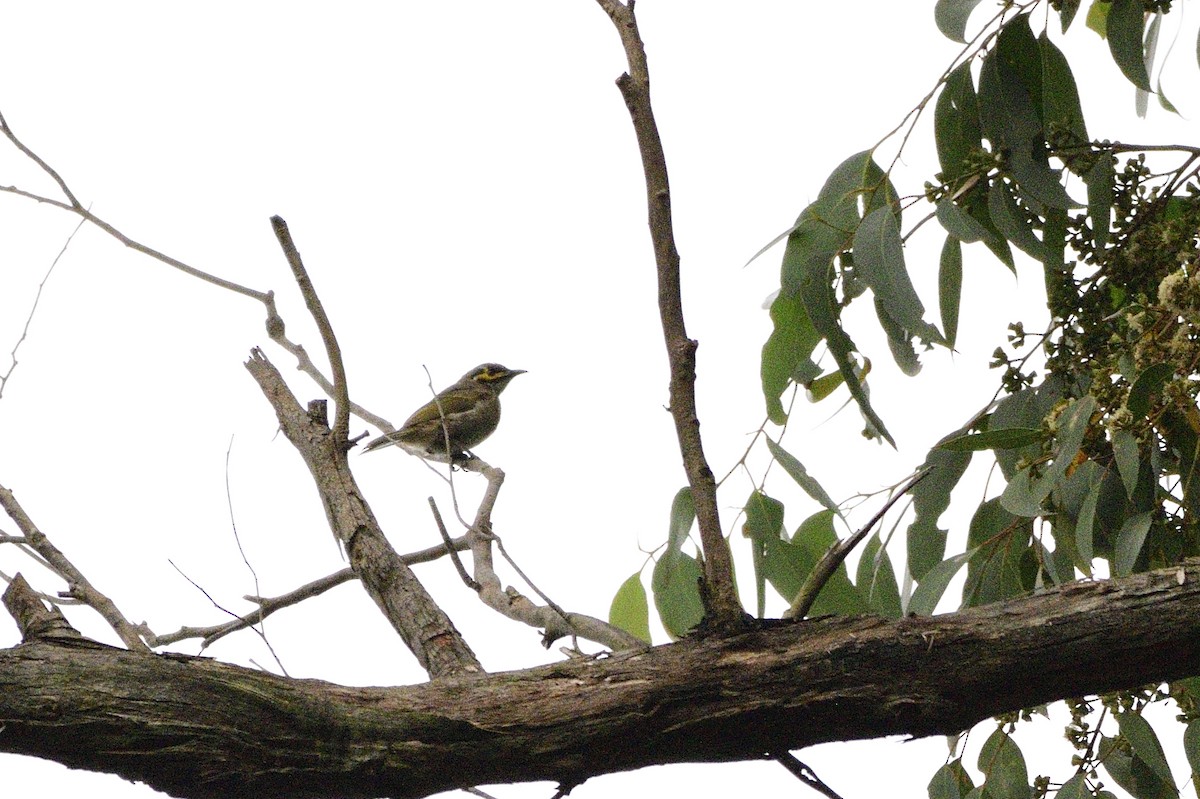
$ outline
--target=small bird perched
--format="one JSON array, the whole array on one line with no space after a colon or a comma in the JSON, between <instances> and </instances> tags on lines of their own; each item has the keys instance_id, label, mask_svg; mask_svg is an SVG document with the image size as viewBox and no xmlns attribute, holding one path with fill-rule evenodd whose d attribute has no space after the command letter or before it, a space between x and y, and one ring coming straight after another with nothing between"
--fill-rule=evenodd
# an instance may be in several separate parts
<instances>
[{"instance_id":1,"label":"small bird perched","mask_svg":"<svg viewBox=\"0 0 1200 799\"><path fill-rule=\"evenodd\" d=\"M495 363L485 363L468 372L454 384L437 394L435 398L421 407L397 430L374 439L365 446L364 453L396 444L409 453L425 459L444 463L461 461L473 457L468 450L481 443L495 431L500 419L499 396L511 380L526 370L510 369Z\"/></svg>"}]
</instances>

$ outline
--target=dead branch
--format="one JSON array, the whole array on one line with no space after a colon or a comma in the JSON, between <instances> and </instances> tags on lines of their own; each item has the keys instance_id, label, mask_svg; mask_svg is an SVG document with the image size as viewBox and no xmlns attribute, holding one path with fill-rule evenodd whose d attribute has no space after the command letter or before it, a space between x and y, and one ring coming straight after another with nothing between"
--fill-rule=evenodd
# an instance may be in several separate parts
<instances>
[{"instance_id":1,"label":"dead branch","mask_svg":"<svg viewBox=\"0 0 1200 799\"><path fill-rule=\"evenodd\" d=\"M67 583L66 595L92 607L113 629L124 644L132 650L149 651L146 645L140 638L136 627L128 621L108 596L99 591L49 539L34 523L8 488L0 485L0 505L21 531L26 540L26 544L42 558L47 566Z\"/></svg>"},{"instance_id":2,"label":"dead branch","mask_svg":"<svg viewBox=\"0 0 1200 799\"><path fill-rule=\"evenodd\" d=\"M259 349L254 349L245 365L275 410L283 432L299 452L316 483L333 534L345 547L352 569L382 612L433 678L483 670L463 638L387 540L350 471L345 454L346 439L328 428L322 406L307 411L301 406L279 373Z\"/></svg>"}]
</instances>

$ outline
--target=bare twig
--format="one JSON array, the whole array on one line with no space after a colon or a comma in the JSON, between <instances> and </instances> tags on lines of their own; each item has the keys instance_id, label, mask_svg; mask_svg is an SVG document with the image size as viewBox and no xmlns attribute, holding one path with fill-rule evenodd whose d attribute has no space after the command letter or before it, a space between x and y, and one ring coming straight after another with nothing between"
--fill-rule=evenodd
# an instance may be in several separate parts
<instances>
[{"instance_id":1,"label":"bare twig","mask_svg":"<svg viewBox=\"0 0 1200 799\"><path fill-rule=\"evenodd\" d=\"M204 588L189 576L172 561L168 560L168 562L176 572L203 595L218 610L237 619L237 615L223 606ZM251 627L264 643L274 658L283 676L290 676L262 630ZM201 650L206 647L208 643L202 643Z\"/></svg>"},{"instance_id":2,"label":"bare twig","mask_svg":"<svg viewBox=\"0 0 1200 799\"><path fill-rule=\"evenodd\" d=\"M114 630L126 646L132 650L147 650L147 646L141 639L134 625L127 620L108 596L97 590L90 582L37 527L18 502L10 490L0 484L0 505L23 533L29 546L40 555L55 573L67 582L67 596L77 599L96 610Z\"/></svg>"},{"instance_id":3,"label":"bare twig","mask_svg":"<svg viewBox=\"0 0 1200 799\"><path fill-rule=\"evenodd\" d=\"M696 341L688 338L683 314L680 280L680 258L674 240L669 183L665 155L651 106L647 58L634 13L634 2L622 3L617 0L596 0L615 25L627 58L629 71L616 79L632 120L641 155L646 184L649 224L658 275L658 303L670 369L670 411L674 421L684 466L695 503L697 519L704 556L705 601L709 624L719 628L734 629L742 627L746 618L735 590L731 552L722 532L716 497L716 482L704 455L695 396Z\"/></svg>"},{"instance_id":4,"label":"bare twig","mask_svg":"<svg viewBox=\"0 0 1200 799\"><path fill-rule=\"evenodd\" d=\"M298 604L306 599L318 596L339 585L358 578L349 567L306 584L278 597L262 597L248 594L244 599L259 606L256 610L225 623L203 627L185 626L174 632L160 636L155 634L144 623L139 629L149 646L157 648L185 640L198 638L203 639L205 648L228 634L250 627L276 611ZM447 550L443 544L402 555L401 560L408 565L431 562L445 555ZM450 540L456 551L465 551L468 547L465 535Z\"/></svg>"},{"instance_id":5,"label":"bare twig","mask_svg":"<svg viewBox=\"0 0 1200 799\"><path fill-rule=\"evenodd\" d=\"M808 613L820 592L833 574L849 554L871 531L879 521L891 508L897 502L930 473L931 468L926 468L921 470L899 488L865 525L848 538L832 545L805 580L789 608L782 616L787 619L802 618Z\"/></svg>"},{"instance_id":6,"label":"bare twig","mask_svg":"<svg viewBox=\"0 0 1200 799\"><path fill-rule=\"evenodd\" d=\"M830 799L843 799L837 793L821 780L810 767L799 760L789 752L781 755L777 755L773 758L782 765L799 780Z\"/></svg>"},{"instance_id":7,"label":"bare twig","mask_svg":"<svg viewBox=\"0 0 1200 799\"><path fill-rule=\"evenodd\" d=\"M451 539L442 518L434 497L430 496L427 500L435 520L437 528L450 556L451 560L464 584L476 592L480 591L480 586L467 572L457 552L453 548Z\"/></svg>"},{"instance_id":8,"label":"bare twig","mask_svg":"<svg viewBox=\"0 0 1200 799\"><path fill-rule=\"evenodd\" d=\"M343 442L348 437L349 423L349 399L346 375L339 345L331 323L315 290L285 221L278 215L271 217L272 227L284 253L307 307L317 326L323 341L333 377L333 390L332 395L336 405L333 428L334 437Z\"/></svg>"},{"instance_id":9,"label":"bare twig","mask_svg":"<svg viewBox=\"0 0 1200 799\"><path fill-rule=\"evenodd\" d=\"M85 220L81 220L67 237L61 249L50 265L38 286L26 320L19 338L14 345L10 353L11 363L6 373L0 377L0 399L2 396L7 383L18 364L17 351L27 336L45 286L55 268L69 247L73 239L83 225Z\"/></svg>"}]
</instances>

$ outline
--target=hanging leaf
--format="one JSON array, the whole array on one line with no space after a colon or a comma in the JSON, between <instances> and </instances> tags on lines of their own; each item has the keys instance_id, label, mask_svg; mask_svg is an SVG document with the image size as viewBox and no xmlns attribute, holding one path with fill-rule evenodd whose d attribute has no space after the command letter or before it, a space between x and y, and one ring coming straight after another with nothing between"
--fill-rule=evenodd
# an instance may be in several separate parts
<instances>
[{"instance_id":1,"label":"hanging leaf","mask_svg":"<svg viewBox=\"0 0 1200 799\"><path fill-rule=\"evenodd\" d=\"M1151 725L1140 714L1129 712L1114 713L1122 736L1130 743L1137 758L1147 765L1166 785L1174 786L1174 781L1161 744Z\"/></svg>"},{"instance_id":2,"label":"hanging leaf","mask_svg":"<svg viewBox=\"0 0 1200 799\"><path fill-rule=\"evenodd\" d=\"M953 578L974 553L970 551L942 561L927 571L913 592L906 610L908 614L931 616Z\"/></svg>"},{"instance_id":3,"label":"hanging leaf","mask_svg":"<svg viewBox=\"0 0 1200 799\"><path fill-rule=\"evenodd\" d=\"M870 612L888 618L901 618L902 610L898 584L894 569L886 550L882 546L878 535L874 535L868 541L858 563L855 582L859 595L865 600Z\"/></svg>"},{"instance_id":4,"label":"hanging leaf","mask_svg":"<svg viewBox=\"0 0 1200 799\"><path fill-rule=\"evenodd\" d=\"M1165 363L1157 363L1148 367L1137 376L1130 390L1126 404L1127 408L1136 420L1145 419L1150 410L1152 399L1160 393L1164 384L1174 377L1175 369L1173 365Z\"/></svg>"},{"instance_id":5,"label":"hanging leaf","mask_svg":"<svg viewBox=\"0 0 1200 799\"><path fill-rule=\"evenodd\" d=\"M1060 8L1061 26L1062 33L1065 34L1071 25L1081 5L1081 0L1063 0Z\"/></svg>"},{"instance_id":6,"label":"hanging leaf","mask_svg":"<svg viewBox=\"0 0 1200 799\"><path fill-rule=\"evenodd\" d=\"M962 799L968 795L974 787L972 780L962 765L960 758L956 758L938 769L928 786L927 790L929 799Z\"/></svg>"},{"instance_id":7,"label":"hanging leaf","mask_svg":"<svg viewBox=\"0 0 1200 799\"><path fill-rule=\"evenodd\" d=\"M1001 729L997 729L985 742L980 752L977 766L985 776L983 788L984 795L997 799L1029 799L1032 790L1029 783L1028 772L1023 755L1015 742Z\"/></svg>"},{"instance_id":8,"label":"hanging leaf","mask_svg":"<svg viewBox=\"0 0 1200 799\"><path fill-rule=\"evenodd\" d=\"M807 369L820 371L810 358L821 337L814 328L799 298L781 294L772 302L770 313L774 328L762 350L761 371L762 388L767 405L768 416L773 423L780 425L786 423L787 417L780 398L798 372Z\"/></svg>"},{"instance_id":9,"label":"hanging leaf","mask_svg":"<svg viewBox=\"0 0 1200 799\"><path fill-rule=\"evenodd\" d=\"M968 164L971 153L980 149L982 134L980 126L978 105L971 74L971 63L968 59L950 72L935 105L935 138L940 166L944 179L948 182L953 182L967 174L970 168Z\"/></svg>"},{"instance_id":10,"label":"hanging leaf","mask_svg":"<svg viewBox=\"0 0 1200 799\"><path fill-rule=\"evenodd\" d=\"M1116 539L1113 567L1115 577L1129 576L1133 571L1151 525L1153 515L1153 511L1146 511L1126 518L1122 524Z\"/></svg>"},{"instance_id":11,"label":"hanging leaf","mask_svg":"<svg viewBox=\"0 0 1200 799\"><path fill-rule=\"evenodd\" d=\"M1150 84L1143 48L1144 16L1144 7L1141 0L1113 0L1109 9L1105 29L1112 57L1126 78L1137 87L1147 92L1152 90Z\"/></svg>"},{"instance_id":12,"label":"hanging leaf","mask_svg":"<svg viewBox=\"0 0 1200 799\"><path fill-rule=\"evenodd\" d=\"M819 503L824 507L840 515L841 511L838 506L815 478L810 475L804 465L790 453L769 437L766 437L767 446L772 455L780 465L808 496Z\"/></svg>"},{"instance_id":13,"label":"hanging leaf","mask_svg":"<svg viewBox=\"0 0 1200 799\"><path fill-rule=\"evenodd\" d=\"M665 559L661 559L656 563L651 581L655 604L664 628L674 641L682 638L703 619L704 610L699 591L699 582L702 577L702 570L697 560L689 555L680 553L676 559L675 566L669 570L665 568Z\"/></svg>"},{"instance_id":14,"label":"hanging leaf","mask_svg":"<svg viewBox=\"0 0 1200 799\"><path fill-rule=\"evenodd\" d=\"M1112 435L1112 446L1117 469L1125 488L1127 496L1132 499L1137 486L1140 468L1140 459L1139 444L1136 437L1131 431L1122 429L1115 431Z\"/></svg>"},{"instance_id":15,"label":"hanging leaf","mask_svg":"<svg viewBox=\"0 0 1200 799\"><path fill-rule=\"evenodd\" d=\"M1088 192L1088 213L1093 229L1094 246L1098 249L1103 248L1107 242L1111 224L1111 212L1113 201L1114 170L1110 151L1105 150L1100 153L1085 178Z\"/></svg>"},{"instance_id":16,"label":"hanging leaf","mask_svg":"<svg viewBox=\"0 0 1200 799\"><path fill-rule=\"evenodd\" d=\"M945 230L955 238L965 243L970 243L983 240L989 236L989 232L985 226L976 220L956 204L953 200L946 198L937 203L936 215Z\"/></svg>"},{"instance_id":17,"label":"hanging leaf","mask_svg":"<svg viewBox=\"0 0 1200 799\"><path fill-rule=\"evenodd\" d=\"M914 579L922 582L928 574L944 557L947 531L937 526L938 520L949 505L952 490L958 483L970 462L972 453L948 451L940 448L941 443L966 433L965 427L948 435L928 452L920 470L928 472L928 476L917 484L910 493L913 501L914 520L907 529L907 549L908 569Z\"/></svg>"},{"instance_id":18,"label":"hanging leaf","mask_svg":"<svg viewBox=\"0 0 1200 799\"><path fill-rule=\"evenodd\" d=\"M962 290L962 257L961 246L955 238L948 235L942 248L939 266L939 311L947 346L953 350L956 341Z\"/></svg>"},{"instance_id":19,"label":"hanging leaf","mask_svg":"<svg viewBox=\"0 0 1200 799\"><path fill-rule=\"evenodd\" d=\"M1044 253L1042 243L1034 234L1031 222L1017 205L1008 186L1002 181L998 180L993 183L988 195L988 209L992 219L1003 236L1027 254L1039 261L1043 261Z\"/></svg>"},{"instance_id":20,"label":"hanging leaf","mask_svg":"<svg viewBox=\"0 0 1200 799\"><path fill-rule=\"evenodd\" d=\"M756 490L750 494L744 507L745 519L743 527L743 534L752 541L752 547L756 585L757 615L761 619L765 614L765 594L767 549L771 540L780 540L783 532L784 508L782 503Z\"/></svg>"},{"instance_id":21,"label":"hanging leaf","mask_svg":"<svg viewBox=\"0 0 1200 799\"><path fill-rule=\"evenodd\" d=\"M638 571L623 582L613 598L609 613L609 622L646 642L651 644L651 636L649 628L649 608L647 595Z\"/></svg>"},{"instance_id":22,"label":"hanging leaf","mask_svg":"<svg viewBox=\"0 0 1200 799\"><path fill-rule=\"evenodd\" d=\"M885 206L869 213L862 221L853 238L853 250L860 277L868 284L891 318L924 342L942 342L941 334L934 327L923 320L924 308L912 284L906 267L901 236L895 215Z\"/></svg>"},{"instance_id":23,"label":"hanging leaf","mask_svg":"<svg viewBox=\"0 0 1200 799\"><path fill-rule=\"evenodd\" d=\"M685 542L695 520L695 511L693 498L690 487L680 488L674 497L670 513L667 547L658 563L667 576L671 573L680 554L683 543ZM655 574L659 572L660 568L656 567Z\"/></svg>"},{"instance_id":24,"label":"hanging leaf","mask_svg":"<svg viewBox=\"0 0 1200 799\"><path fill-rule=\"evenodd\" d=\"M938 28L944 36L954 41L966 44L965 31L967 22L972 11L979 4L980 0L938 0L935 6L935 20Z\"/></svg>"},{"instance_id":25,"label":"hanging leaf","mask_svg":"<svg viewBox=\"0 0 1200 799\"><path fill-rule=\"evenodd\" d=\"M1022 595L1026 590L1021 573L1021 557L1029 549L1032 533L1032 521L1014 515L1003 508L998 499L994 498L980 505L971 519L968 534L968 545L975 553L968 563L968 574L963 590L963 607L972 607Z\"/></svg>"},{"instance_id":26,"label":"hanging leaf","mask_svg":"<svg viewBox=\"0 0 1200 799\"><path fill-rule=\"evenodd\" d=\"M1086 128L1075 79L1066 58L1043 30L1037 41L1041 57L1042 109L1043 124L1048 129L1057 129L1070 132L1070 142L1082 144L1090 141Z\"/></svg>"}]
</instances>

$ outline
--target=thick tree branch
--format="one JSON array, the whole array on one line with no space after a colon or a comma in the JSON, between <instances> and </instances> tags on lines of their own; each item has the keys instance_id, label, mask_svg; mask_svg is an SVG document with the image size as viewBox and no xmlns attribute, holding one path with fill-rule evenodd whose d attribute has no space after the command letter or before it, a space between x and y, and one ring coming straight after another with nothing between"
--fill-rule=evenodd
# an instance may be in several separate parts
<instances>
[{"instance_id":1,"label":"thick tree branch","mask_svg":"<svg viewBox=\"0 0 1200 799\"><path fill-rule=\"evenodd\" d=\"M180 797L416 797L470 785L550 779L570 787L594 775L662 763L713 762L771 757L816 743L898 735L952 734L993 715L1062 698L1123 689L1200 674L1200 564L1106 582L1073 584L1044 594L934 618L831 617L770 626L724 639L707 636L602 660L576 660L514 673L457 678L406 688L347 688L312 680L292 680L200 658L166 657L103 647L33 641L0 653L0 751L43 757L80 768L117 773Z\"/></svg>"},{"instance_id":2,"label":"thick tree branch","mask_svg":"<svg viewBox=\"0 0 1200 799\"><path fill-rule=\"evenodd\" d=\"M658 275L658 302L670 368L670 411L674 420L686 474L693 494L704 559L706 589L703 593L711 625L736 630L745 618L734 584L731 553L722 531L716 499L716 482L704 455L695 396L696 341L688 338L683 314L680 278L680 257L674 241L669 181L665 155L651 106L648 67L644 46L638 31L633 2L626 4L613 0L597 0L614 24L620 36L630 70L616 80L632 120L641 155L646 183L649 221Z\"/></svg>"},{"instance_id":3,"label":"thick tree branch","mask_svg":"<svg viewBox=\"0 0 1200 799\"><path fill-rule=\"evenodd\" d=\"M298 450L315 481L333 533L347 551L351 567L381 611L432 677L482 671L480 664L457 630L388 542L349 469L344 450L345 438L330 431L323 413L302 408L275 367L256 348L246 366L274 408L285 435Z\"/></svg>"}]
</instances>

